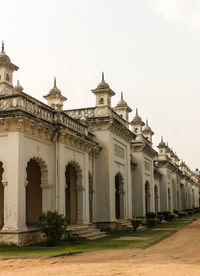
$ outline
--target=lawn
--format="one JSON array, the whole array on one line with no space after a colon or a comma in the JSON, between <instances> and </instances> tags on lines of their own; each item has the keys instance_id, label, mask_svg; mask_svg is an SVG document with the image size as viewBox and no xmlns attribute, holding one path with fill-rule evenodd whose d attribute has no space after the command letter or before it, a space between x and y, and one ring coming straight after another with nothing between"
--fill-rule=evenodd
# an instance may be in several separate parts
<instances>
[{"instance_id":1,"label":"lawn","mask_svg":"<svg viewBox=\"0 0 200 276\"><path fill-rule=\"evenodd\" d=\"M52 247L48 247L43 244L35 245L26 247L8 246L0 246L0 259L17 258L26 258L49 257L53 257L70 254L76 253L80 253L88 251L103 250L109 250L137 248L144 249L168 237L174 233L179 229L189 224L194 220L200 218L200 214L196 214L179 219L163 224L158 224L153 228L144 230L140 232L126 231L108 231L106 237L96 240L91 241L85 240L79 240L68 242L63 242L58 246ZM137 237L137 240L131 240L130 236L131 237ZM116 240L116 239L122 238L123 236L123 240ZM145 241L145 237L147 238Z\"/></svg>"}]
</instances>

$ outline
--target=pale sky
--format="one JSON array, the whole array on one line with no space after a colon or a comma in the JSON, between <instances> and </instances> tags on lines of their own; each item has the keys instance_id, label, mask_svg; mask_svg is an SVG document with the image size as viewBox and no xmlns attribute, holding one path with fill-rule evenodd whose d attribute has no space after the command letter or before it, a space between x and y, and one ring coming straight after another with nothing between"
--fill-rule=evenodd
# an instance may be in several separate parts
<instances>
[{"instance_id":1,"label":"pale sky","mask_svg":"<svg viewBox=\"0 0 200 276\"><path fill-rule=\"evenodd\" d=\"M134 115L136 106L144 122L148 118L149 124L154 132L154 147L155 149L162 135L177 154L189 165L192 170L200 166L200 130L199 126L200 102L200 0L39 0L0 0L1 13L0 18L0 40L5 40L5 50L13 63L20 67L19 71L15 73L14 80L19 79L24 88L25 92L44 102L43 95L47 94L53 85L53 77L57 76L57 86L68 99L65 105L65 109L95 106L95 96L91 93L91 89L95 88L101 79L101 72L105 71L105 79L116 93L112 100L112 106L116 105L120 98L120 92L124 91L124 98L133 111L130 115L130 120Z\"/></svg>"}]
</instances>

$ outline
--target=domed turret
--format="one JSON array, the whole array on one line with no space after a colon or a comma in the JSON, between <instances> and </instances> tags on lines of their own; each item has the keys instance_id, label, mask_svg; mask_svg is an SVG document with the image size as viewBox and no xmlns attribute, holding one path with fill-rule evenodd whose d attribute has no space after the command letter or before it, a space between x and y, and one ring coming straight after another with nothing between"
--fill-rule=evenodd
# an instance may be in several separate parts
<instances>
[{"instance_id":1,"label":"domed turret","mask_svg":"<svg viewBox=\"0 0 200 276\"><path fill-rule=\"evenodd\" d=\"M121 92L121 98L117 105L115 105L117 106L113 108L116 113L120 116L126 121L127 121L127 127L129 127L129 122L128 124L129 120L129 114L132 110L127 104L124 100L123 97L123 92Z\"/></svg>"},{"instance_id":2,"label":"domed turret","mask_svg":"<svg viewBox=\"0 0 200 276\"><path fill-rule=\"evenodd\" d=\"M134 124L136 124L137 125L142 123L144 126L144 122L143 124L141 117L138 115L138 111L136 107L136 114L133 119L131 123Z\"/></svg>"},{"instance_id":3,"label":"domed turret","mask_svg":"<svg viewBox=\"0 0 200 276\"><path fill-rule=\"evenodd\" d=\"M49 91L49 94L54 94L55 95L56 94L61 95L61 90L57 88L56 82L56 78L54 78L54 84L53 88Z\"/></svg>"},{"instance_id":4,"label":"domed turret","mask_svg":"<svg viewBox=\"0 0 200 276\"><path fill-rule=\"evenodd\" d=\"M115 93L109 86L105 81L104 77L104 73L102 71L102 79L100 83L98 84L97 88L92 90L92 91L96 96L96 107L102 107L100 108L107 107L111 107L111 97L115 95Z\"/></svg>"},{"instance_id":5,"label":"domed turret","mask_svg":"<svg viewBox=\"0 0 200 276\"><path fill-rule=\"evenodd\" d=\"M8 55L6 55L4 48L4 42L2 42L2 50L0 54L0 95L9 95L13 93L13 72L18 70L19 68L11 62L11 61Z\"/></svg>"},{"instance_id":6,"label":"domed turret","mask_svg":"<svg viewBox=\"0 0 200 276\"><path fill-rule=\"evenodd\" d=\"M161 140L158 146L156 147L160 148L164 148L166 146L163 140L163 136L162 135Z\"/></svg>"},{"instance_id":7,"label":"domed turret","mask_svg":"<svg viewBox=\"0 0 200 276\"><path fill-rule=\"evenodd\" d=\"M102 79L100 83L98 84L97 88L100 89L109 89L110 88L108 84L105 82L104 77L104 72L102 72Z\"/></svg>"},{"instance_id":8,"label":"domed turret","mask_svg":"<svg viewBox=\"0 0 200 276\"><path fill-rule=\"evenodd\" d=\"M151 129L148 124L148 120L146 120L146 124L144 128L143 129L143 133L146 139L147 138L151 143L152 141L152 137L154 133Z\"/></svg>"},{"instance_id":9,"label":"domed turret","mask_svg":"<svg viewBox=\"0 0 200 276\"><path fill-rule=\"evenodd\" d=\"M4 42L2 42L2 50L0 54L0 63L10 63L11 61L8 55L7 56L4 50Z\"/></svg>"},{"instance_id":10,"label":"domed turret","mask_svg":"<svg viewBox=\"0 0 200 276\"><path fill-rule=\"evenodd\" d=\"M56 78L54 78L54 85L52 89L50 90L49 94L43 97L48 101L48 105L53 108L57 110L62 110L63 108L63 102L67 100L68 99L63 96L62 96L61 92L57 87L56 82Z\"/></svg>"},{"instance_id":11,"label":"domed turret","mask_svg":"<svg viewBox=\"0 0 200 276\"><path fill-rule=\"evenodd\" d=\"M130 123L131 127L132 125L132 130L136 135L138 134L142 134L142 127L145 125L141 118L138 114L138 111L136 107L136 114L133 119Z\"/></svg>"}]
</instances>

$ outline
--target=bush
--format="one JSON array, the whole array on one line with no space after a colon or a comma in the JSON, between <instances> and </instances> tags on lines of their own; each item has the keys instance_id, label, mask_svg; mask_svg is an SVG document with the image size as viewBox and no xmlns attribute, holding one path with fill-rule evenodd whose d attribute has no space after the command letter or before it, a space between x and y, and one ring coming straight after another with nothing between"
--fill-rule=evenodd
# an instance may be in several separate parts
<instances>
[{"instance_id":1,"label":"bush","mask_svg":"<svg viewBox=\"0 0 200 276\"><path fill-rule=\"evenodd\" d=\"M175 217L175 214L171 213L169 213L166 217L167 222L168 221L172 221Z\"/></svg>"},{"instance_id":2,"label":"bush","mask_svg":"<svg viewBox=\"0 0 200 276\"><path fill-rule=\"evenodd\" d=\"M186 212L189 214L187 215L191 215L194 214L194 210L192 209L186 209Z\"/></svg>"},{"instance_id":3,"label":"bush","mask_svg":"<svg viewBox=\"0 0 200 276\"><path fill-rule=\"evenodd\" d=\"M43 233L47 240L47 245L49 246L53 246L57 244L62 238L66 233L67 221L66 216L65 218L63 214L58 214L58 212L56 211L46 211L41 214L39 218L39 223L40 231Z\"/></svg>"},{"instance_id":4,"label":"bush","mask_svg":"<svg viewBox=\"0 0 200 276\"><path fill-rule=\"evenodd\" d=\"M147 220L147 226L150 227L154 227L157 221L155 218L150 218L148 219Z\"/></svg>"},{"instance_id":5,"label":"bush","mask_svg":"<svg viewBox=\"0 0 200 276\"><path fill-rule=\"evenodd\" d=\"M158 212L158 215L163 215L164 220L170 221L175 218L175 214L170 212L171 211L164 211L162 212Z\"/></svg>"},{"instance_id":6,"label":"bush","mask_svg":"<svg viewBox=\"0 0 200 276\"><path fill-rule=\"evenodd\" d=\"M133 227L133 231L136 232L137 228L139 227L142 222L142 219L138 218L133 218L132 220L131 218L131 223Z\"/></svg>"},{"instance_id":7,"label":"bush","mask_svg":"<svg viewBox=\"0 0 200 276\"><path fill-rule=\"evenodd\" d=\"M178 212L179 219L180 218L181 218L185 216L185 212Z\"/></svg>"},{"instance_id":8,"label":"bush","mask_svg":"<svg viewBox=\"0 0 200 276\"><path fill-rule=\"evenodd\" d=\"M178 210L174 210L173 213L178 215L179 210L178 212Z\"/></svg>"},{"instance_id":9,"label":"bush","mask_svg":"<svg viewBox=\"0 0 200 276\"><path fill-rule=\"evenodd\" d=\"M162 214L157 214L157 220L159 224L163 222L162 221L164 217Z\"/></svg>"},{"instance_id":10,"label":"bush","mask_svg":"<svg viewBox=\"0 0 200 276\"><path fill-rule=\"evenodd\" d=\"M164 220L167 220L168 213L169 214L171 213L168 211L161 211L163 212L158 212L158 215L162 215Z\"/></svg>"},{"instance_id":11,"label":"bush","mask_svg":"<svg viewBox=\"0 0 200 276\"><path fill-rule=\"evenodd\" d=\"M152 212L148 212L146 215L146 218L149 219L155 219L156 217L156 213Z\"/></svg>"}]
</instances>

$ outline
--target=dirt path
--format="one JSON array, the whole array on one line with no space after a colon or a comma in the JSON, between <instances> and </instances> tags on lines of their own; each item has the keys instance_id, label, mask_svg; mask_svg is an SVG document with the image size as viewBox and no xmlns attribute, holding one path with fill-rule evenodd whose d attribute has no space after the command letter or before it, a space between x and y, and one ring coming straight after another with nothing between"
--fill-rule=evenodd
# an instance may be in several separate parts
<instances>
[{"instance_id":1,"label":"dirt path","mask_svg":"<svg viewBox=\"0 0 200 276\"><path fill-rule=\"evenodd\" d=\"M10 275L21 276L49 276L54 275L59 276L63 275L70 276L126 276L145 275L168 276L172 275L185 276L193 276L200 275L200 220L194 222L190 225L179 231L167 239L145 250L131 249L133 250L98 251L85 253L74 256L63 257L47 259L48 260L40 259L23 259L0 261L0 276L6 276Z\"/></svg>"}]
</instances>

